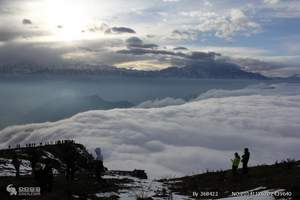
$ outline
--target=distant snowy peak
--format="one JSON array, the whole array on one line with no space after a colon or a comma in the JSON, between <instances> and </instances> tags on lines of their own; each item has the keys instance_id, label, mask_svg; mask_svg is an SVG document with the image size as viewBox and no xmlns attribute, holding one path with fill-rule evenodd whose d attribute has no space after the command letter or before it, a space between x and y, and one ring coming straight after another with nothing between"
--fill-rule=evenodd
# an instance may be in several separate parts
<instances>
[{"instance_id":1,"label":"distant snowy peak","mask_svg":"<svg viewBox=\"0 0 300 200\"><path fill-rule=\"evenodd\" d=\"M184 67L172 67L162 70L159 72L159 76L168 77L174 77L195 78L202 78L233 79L263 79L267 78L257 73L255 73L247 72L243 70L237 65L231 63L219 62L215 61L217 62L208 62L198 63L194 65L188 65Z\"/></svg>"},{"instance_id":2,"label":"distant snowy peak","mask_svg":"<svg viewBox=\"0 0 300 200\"><path fill-rule=\"evenodd\" d=\"M266 79L266 77L257 73L248 72L241 69L238 65L231 63L215 61L213 62L207 62L203 61L182 66L172 66L168 68L157 71L149 71L128 69L122 68L118 68L113 66L105 65L82 65L78 64L74 65L68 65L43 67L32 65L22 65L4 66L0 66L0 74L51 74L72 75L89 74L106 75L119 76L142 77L150 77L173 78L204 78L227 79Z\"/></svg>"}]
</instances>

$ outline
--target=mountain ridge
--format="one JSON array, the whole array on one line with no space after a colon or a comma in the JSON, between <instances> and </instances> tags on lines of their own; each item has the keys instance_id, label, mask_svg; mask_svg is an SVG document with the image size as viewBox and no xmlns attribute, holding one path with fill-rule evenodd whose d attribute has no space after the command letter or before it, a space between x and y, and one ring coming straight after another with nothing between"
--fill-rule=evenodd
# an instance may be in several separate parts
<instances>
[{"instance_id":1,"label":"mountain ridge","mask_svg":"<svg viewBox=\"0 0 300 200\"><path fill-rule=\"evenodd\" d=\"M80 65L52 66L42 67L35 65L24 65L0 66L0 74L62 74L67 75L86 74L107 75L131 77L170 78L189 78L204 79L208 78L217 79L267 79L267 77L262 75L258 73L248 72L241 69L238 65L227 62L223 62L215 61L213 62L205 62L186 65L180 66L171 66L167 68L155 71L137 70L133 69L119 68L114 66L104 65Z\"/></svg>"}]
</instances>

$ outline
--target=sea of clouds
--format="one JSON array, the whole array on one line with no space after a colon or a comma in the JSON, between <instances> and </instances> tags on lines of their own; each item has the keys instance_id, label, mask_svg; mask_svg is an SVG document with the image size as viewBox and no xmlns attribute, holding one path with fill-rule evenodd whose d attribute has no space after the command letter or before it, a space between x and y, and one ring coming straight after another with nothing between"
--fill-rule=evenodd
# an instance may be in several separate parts
<instances>
[{"instance_id":1,"label":"sea of clouds","mask_svg":"<svg viewBox=\"0 0 300 200\"><path fill-rule=\"evenodd\" d=\"M109 169L133 169L138 168L145 169L152 176L184 175L203 171L207 169L214 170L230 168L230 160L234 152L242 153L244 147L248 147L251 152L250 165L273 163L277 160L291 158L300 159L300 83L281 84L263 84L252 86L239 90L211 90L188 102L181 99L174 99L170 98L144 102L135 108L91 111L78 114L68 119L51 123L31 124L20 126L12 126L0 131L0 148L7 148L8 145L21 144L44 141L52 141L62 139L73 139L85 145L92 152L94 148L101 147L103 151L105 164Z\"/></svg>"}]
</instances>

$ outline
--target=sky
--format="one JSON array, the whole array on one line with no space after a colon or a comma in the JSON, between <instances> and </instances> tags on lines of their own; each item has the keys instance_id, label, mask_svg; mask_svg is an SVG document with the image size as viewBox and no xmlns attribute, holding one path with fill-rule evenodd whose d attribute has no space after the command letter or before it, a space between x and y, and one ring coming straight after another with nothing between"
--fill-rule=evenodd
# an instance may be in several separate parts
<instances>
[{"instance_id":1,"label":"sky","mask_svg":"<svg viewBox=\"0 0 300 200\"><path fill-rule=\"evenodd\" d=\"M268 76L288 76L300 74L300 42L300 0L226 0L222 1L216 0L133 0L129 1L119 0L22 0L0 0L0 65L34 65L39 67L72 66L79 67L86 65L99 67L112 66L142 70L157 70L172 66L183 66L186 61L175 52L190 54L194 52L216 52L216 59L237 63L245 70L261 73Z\"/></svg>"}]
</instances>

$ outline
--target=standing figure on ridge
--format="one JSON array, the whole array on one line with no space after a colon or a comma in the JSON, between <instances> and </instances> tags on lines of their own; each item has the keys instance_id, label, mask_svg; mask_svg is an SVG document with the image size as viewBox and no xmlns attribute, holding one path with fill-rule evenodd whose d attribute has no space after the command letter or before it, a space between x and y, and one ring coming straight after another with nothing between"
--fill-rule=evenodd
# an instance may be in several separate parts
<instances>
[{"instance_id":1,"label":"standing figure on ridge","mask_svg":"<svg viewBox=\"0 0 300 200\"><path fill-rule=\"evenodd\" d=\"M101 150L101 148L96 148L95 151L96 155L97 155L95 163L95 171L97 182L99 183L103 182L103 180L102 176L105 171L105 168L103 164L103 156Z\"/></svg>"},{"instance_id":2,"label":"standing figure on ridge","mask_svg":"<svg viewBox=\"0 0 300 200\"><path fill-rule=\"evenodd\" d=\"M239 167L240 161L240 157L238 153L236 151L234 155L235 156L234 159L231 159L232 165L232 171L233 175L236 175L238 167Z\"/></svg>"},{"instance_id":3,"label":"standing figure on ridge","mask_svg":"<svg viewBox=\"0 0 300 200\"><path fill-rule=\"evenodd\" d=\"M52 190L53 183L53 179L54 175L53 174L53 166L52 161L51 159L47 159L45 162L45 167L43 171L44 184L45 188L46 191L51 192Z\"/></svg>"},{"instance_id":4,"label":"standing figure on ridge","mask_svg":"<svg viewBox=\"0 0 300 200\"><path fill-rule=\"evenodd\" d=\"M66 163L66 178L69 182L69 180L74 181L74 177L77 166L76 165L76 153L71 144L67 144L66 152L65 155L65 159L64 159Z\"/></svg>"},{"instance_id":5,"label":"standing figure on ridge","mask_svg":"<svg viewBox=\"0 0 300 200\"><path fill-rule=\"evenodd\" d=\"M17 155L14 155L12 160L12 164L14 165L16 172L16 177L19 177L20 175L20 166L21 162L17 157Z\"/></svg>"},{"instance_id":6,"label":"standing figure on ridge","mask_svg":"<svg viewBox=\"0 0 300 200\"><path fill-rule=\"evenodd\" d=\"M250 157L250 153L248 148L245 148L244 151L244 155L242 155L242 159L241 161L243 165L243 174L247 174L248 172L248 162Z\"/></svg>"}]
</instances>

